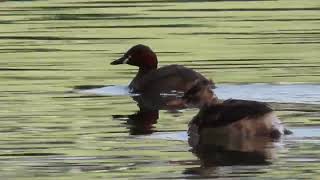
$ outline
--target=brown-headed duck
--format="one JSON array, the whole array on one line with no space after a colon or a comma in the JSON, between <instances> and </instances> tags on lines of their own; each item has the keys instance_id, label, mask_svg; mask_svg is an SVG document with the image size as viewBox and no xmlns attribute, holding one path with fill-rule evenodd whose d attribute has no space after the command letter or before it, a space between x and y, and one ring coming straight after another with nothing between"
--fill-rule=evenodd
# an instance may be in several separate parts
<instances>
[{"instance_id":1,"label":"brown-headed duck","mask_svg":"<svg viewBox=\"0 0 320 180\"><path fill-rule=\"evenodd\" d=\"M195 82L200 80L205 81L213 87L214 87L213 81L209 80L199 73L189 68L185 67L181 65L172 65L164 66L158 69L158 62L156 54L152 49L145 45L139 44L132 47L120 58L110 63L112 64L110 65L127 64L139 67L139 71L129 85L132 92L145 93L160 93L185 92L193 86Z\"/></svg>"}]
</instances>

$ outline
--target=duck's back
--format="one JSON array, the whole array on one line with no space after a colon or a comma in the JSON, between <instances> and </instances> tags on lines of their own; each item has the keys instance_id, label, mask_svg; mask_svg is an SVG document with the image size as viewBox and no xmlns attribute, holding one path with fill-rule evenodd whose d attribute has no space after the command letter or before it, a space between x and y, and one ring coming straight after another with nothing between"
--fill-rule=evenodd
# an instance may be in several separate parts
<instances>
[{"instance_id":1,"label":"duck's back","mask_svg":"<svg viewBox=\"0 0 320 180\"><path fill-rule=\"evenodd\" d=\"M198 80L203 80L210 81L204 77L199 73L189 68L179 65L169 65L154 70L149 72L139 79L135 81L131 82L130 86L136 91L143 92L152 93L156 93L160 92L169 93L175 91L185 92L192 87L193 84Z\"/></svg>"}]
</instances>

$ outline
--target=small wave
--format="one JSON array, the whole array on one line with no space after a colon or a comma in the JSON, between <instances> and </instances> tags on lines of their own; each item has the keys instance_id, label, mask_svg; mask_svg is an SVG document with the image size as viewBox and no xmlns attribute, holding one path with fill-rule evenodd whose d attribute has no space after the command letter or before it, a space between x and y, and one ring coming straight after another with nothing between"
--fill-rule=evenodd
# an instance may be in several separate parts
<instances>
[{"instance_id":1,"label":"small wave","mask_svg":"<svg viewBox=\"0 0 320 180\"><path fill-rule=\"evenodd\" d=\"M260 101L282 103L299 103L316 104L320 104L320 85L310 84L276 84L278 85L270 84L255 84L235 85L223 84L218 86L215 90L218 97L222 99L230 99L228 98L238 99L255 100Z\"/></svg>"},{"instance_id":2,"label":"small wave","mask_svg":"<svg viewBox=\"0 0 320 180\"><path fill-rule=\"evenodd\" d=\"M269 102L282 103L299 103L316 104L320 104L320 85L310 84L276 84L278 85L270 84L247 84L241 85L225 84L221 84L214 90L217 95L220 99L227 99L231 98L236 99L241 99L261 101ZM80 93L96 95L107 96L132 96L137 95L130 93L130 89L126 86L119 86L121 85L114 86L111 85L102 87L89 89L79 89L74 91Z\"/></svg>"},{"instance_id":3,"label":"small wave","mask_svg":"<svg viewBox=\"0 0 320 180\"><path fill-rule=\"evenodd\" d=\"M118 96L135 95L130 93L130 89L126 86L116 85L118 86L108 85L110 86L98 87L100 88L82 89L75 89L74 92L85 94L97 95L106 96Z\"/></svg>"},{"instance_id":4,"label":"small wave","mask_svg":"<svg viewBox=\"0 0 320 180\"><path fill-rule=\"evenodd\" d=\"M312 127L288 127L293 133L290 135L285 136L284 140L285 139L288 141L298 141L303 140L305 143L308 139L308 142L319 142L320 134L320 127L318 126L314 126ZM178 132L160 132L154 133L150 135L145 136L136 136L139 138L155 139L166 140L185 141L189 140L188 139L188 135L186 131L182 131Z\"/></svg>"}]
</instances>

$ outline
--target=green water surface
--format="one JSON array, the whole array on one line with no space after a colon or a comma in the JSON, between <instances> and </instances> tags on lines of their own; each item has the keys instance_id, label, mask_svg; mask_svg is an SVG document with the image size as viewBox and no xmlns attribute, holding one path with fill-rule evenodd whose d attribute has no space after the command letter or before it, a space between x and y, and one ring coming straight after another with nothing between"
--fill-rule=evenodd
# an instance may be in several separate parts
<instances>
[{"instance_id":1,"label":"green water surface","mask_svg":"<svg viewBox=\"0 0 320 180\"><path fill-rule=\"evenodd\" d=\"M214 1L196 0L91 0L5 0L0 2L0 179L173 179L214 178L229 179L233 178L248 179L320 179L319 137L296 141L284 141L281 148L277 150L277 158L268 165L205 167L191 151L187 141L152 139L130 134L131 125L123 118L114 118L120 115L129 115L139 111L136 103L128 96L86 96L70 92L75 85L127 85L138 70L134 67L126 65L112 66L108 64L135 44L147 44L157 53L160 66L177 63L193 68L219 84L224 83L309 83L316 84L320 82L320 0L218 0ZM275 104L276 112L286 124L293 127L320 126L319 105L297 104ZM186 131L188 123L198 110L190 109L176 112L161 110L157 123L153 125L152 131L167 132Z\"/></svg>"}]
</instances>

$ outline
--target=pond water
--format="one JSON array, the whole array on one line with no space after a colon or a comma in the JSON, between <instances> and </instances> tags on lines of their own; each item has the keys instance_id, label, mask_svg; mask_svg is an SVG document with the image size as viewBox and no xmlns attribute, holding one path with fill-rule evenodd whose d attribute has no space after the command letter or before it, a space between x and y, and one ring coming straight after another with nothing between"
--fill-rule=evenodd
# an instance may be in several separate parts
<instances>
[{"instance_id":1,"label":"pond water","mask_svg":"<svg viewBox=\"0 0 320 180\"><path fill-rule=\"evenodd\" d=\"M229 98L238 99L245 99L250 100L270 102L285 103L301 103L316 104L320 104L320 85L314 84L295 84L285 85L263 84L245 84L237 85L225 84L221 84L213 90L218 97L222 99L231 99ZM113 96L136 96L139 94L131 94L128 86L114 86L110 85L96 88L82 89L75 89L74 92L84 94L90 95Z\"/></svg>"},{"instance_id":2,"label":"pond water","mask_svg":"<svg viewBox=\"0 0 320 180\"><path fill-rule=\"evenodd\" d=\"M320 145L320 13L320 2L316 0L301 1L297 0L219 0L215 1L159 0L152 1L98 0L91 1L79 0L5 0L0 2L0 174L3 179L196 179L206 178L229 179L319 179L320 169L319 149ZM110 62L122 55L129 47L139 43L148 45L155 50L159 58L160 66L177 63L190 67L202 73L213 80L217 85L216 93L223 99L232 98L250 99L270 102L281 119L294 133L256 153L248 153L238 150L223 150L213 146L201 148L196 148L189 145L187 133L188 123L199 109L167 110L144 112L139 109L126 87L136 72L136 68L128 65L110 66ZM74 91L75 86L101 86L103 87L80 91Z\"/></svg>"}]
</instances>

